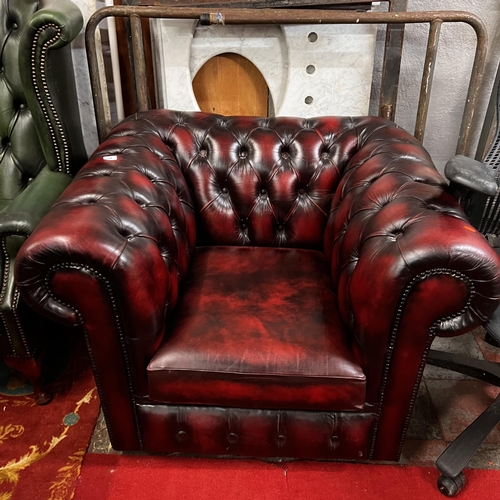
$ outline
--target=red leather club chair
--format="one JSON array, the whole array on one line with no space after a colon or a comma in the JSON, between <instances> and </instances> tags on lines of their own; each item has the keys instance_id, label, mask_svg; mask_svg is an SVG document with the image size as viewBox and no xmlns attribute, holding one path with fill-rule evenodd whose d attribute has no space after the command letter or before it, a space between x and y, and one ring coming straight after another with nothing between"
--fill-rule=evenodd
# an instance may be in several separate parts
<instances>
[{"instance_id":1,"label":"red leather club chair","mask_svg":"<svg viewBox=\"0 0 500 500\"><path fill-rule=\"evenodd\" d=\"M455 336L479 326L497 307L500 294L500 259L478 232L471 227L427 153L413 137L392 123L378 118L249 118L155 110L129 117L108 136L22 247L17 260L18 284L25 300L39 312L84 330L112 443L116 449L243 456L365 460L398 460L428 353L434 335Z\"/></svg>"}]
</instances>

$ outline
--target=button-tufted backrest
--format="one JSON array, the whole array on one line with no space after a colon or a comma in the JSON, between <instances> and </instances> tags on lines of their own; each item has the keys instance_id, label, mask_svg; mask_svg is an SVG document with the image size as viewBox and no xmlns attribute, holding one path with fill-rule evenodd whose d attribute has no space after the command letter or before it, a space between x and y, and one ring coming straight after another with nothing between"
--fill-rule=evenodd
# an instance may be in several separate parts
<instances>
[{"instance_id":1,"label":"button-tufted backrest","mask_svg":"<svg viewBox=\"0 0 500 500\"><path fill-rule=\"evenodd\" d=\"M30 111L27 106L19 72L19 47L22 31L38 7L38 1L32 0L0 0L0 162L0 203L4 204L18 195L39 172L45 164L44 156Z\"/></svg>"},{"instance_id":2,"label":"button-tufted backrest","mask_svg":"<svg viewBox=\"0 0 500 500\"><path fill-rule=\"evenodd\" d=\"M148 121L160 134L163 140L171 149L180 165L191 191L197 213L197 244L215 244L298 247L322 249L324 231L333 196L341 177L341 171L357 146L357 134L350 118L281 118L225 117L211 114L153 111L148 113Z\"/></svg>"}]
</instances>

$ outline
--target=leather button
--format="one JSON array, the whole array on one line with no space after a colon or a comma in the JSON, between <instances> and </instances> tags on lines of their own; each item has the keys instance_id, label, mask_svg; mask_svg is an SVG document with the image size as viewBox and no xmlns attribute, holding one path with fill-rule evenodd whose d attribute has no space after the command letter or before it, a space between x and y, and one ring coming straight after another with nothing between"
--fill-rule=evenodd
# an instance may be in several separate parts
<instances>
[{"instance_id":1,"label":"leather button","mask_svg":"<svg viewBox=\"0 0 500 500\"><path fill-rule=\"evenodd\" d=\"M187 432L182 430L181 430L177 432L177 435L180 440L182 440L186 438L187 436Z\"/></svg>"},{"instance_id":2,"label":"leather button","mask_svg":"<svg viewBox=\"0 0 500 500\"><path fill-rule=\"evenodd\" d=\"M323 152L321 155L322 160L323 159L327 159L329 158L329 154L327 152Z\"/></svg>"},{"instance_id":3,"label":"leather button","mask_svg":"<svg viewBox=\"0 0 500 500\"><path fill-rule=\"evenodd\" d=\"M286 436L285 436L281 434L279 434L276 438L276 439L279 444L283 444L286 440Z\"/></svg>"},{"instance_id":4,"label":"leather button","mask_svg":"<svg viewBox=\"0 0 500 500\"><path fill-rule=\"evenodd\" d=\"M261 190L261 194L264 195L267 193L266 189L264 188L262 189Z\"/></svg>"},{"instance_id":5,"label":"leather button","mask_svg":"<svg viewBox=\"0 0 500 500\"><path fill-rule=\"evenodd\" d=\"M304 195L305 193L305 189L300 189L299 192L300 195Z\"/></svg>"},{"instance_id":6,"label":"leather button","mask_svg":"<svg viewBox=\"0 0 500 500\"><path fill-rule=\"evenodd\" d=\"M241 150L239 154L240 158L246 158L248 156L248 152L243 150L242 152Z\"/></svg>"},{"instance_id":7,"label":"leather button","mask_svg":"<svg viewBox=\"0 0 500 500\"><path fill-rule=\"evenodd\" d=\"M246 230L248 226L246 226L248 225L244 223L242 224L241 225L242 230Z\"/></svg>"},{"instance_id":8,"label":"leather button","mask_svg":"<svg viewBox=\"0 0 500 500\"><path fill-rule=\"evenodd\" d=\"M238 438L237 434L230 432L232 433L229 433L227 438L230 443L235 443L238 439Z\"/></svg>"},{"instance_id":9,"label":"leather button","mask_svg":"<svg viewBox=\"0 0 500 500\"><path fill-rule=\"evenodd\" d=\"M18 28L18 27L17 23L13 23L12 26L12 30L17 30Z\"/></svg>"},{"instance_id":10,"label":"leather button","mask_svg":"<svg viewBox=\"0 0 500 500\"><path fill-rule=\"evenodd\" d=\"M206 157L207 155L207 151L203 149L199 151L199 153L201 157Z\"/></svg>"},{"instance_id":11,"label":"leather button","mask_svg":"<svg viewBox=\"0 0 500 500\"><path fill-rule=\"evenodd\" d=\"M25 109L26 105L25 107L25 104L20 104L19 107L19 109Z\"/></svg>"},{"instance_id":12,"label":"leather button","mask_svg":"<svg viewBox=\"0 0 500 500\"><path fill-rule=\"evenodd\" d=\"M228 189L227 187L223 187L222 189L222 193L226 194L228 193Z\"/></svg>"},{"instance_id":13,"label":"leather button","mask_svg":"<svg viewBox=\"0 0 500 500\"><path fill-rule=\"evenodd\" d=\"M34 179L35 178L29 177L27 181L28 185L32 183Z\"/></svg>"},{"instance_id":14,"label":"leather button","mask_svg":"<svg viewBox=\"0 0 500 500\"><path fill-rule=\"evenodd\" d=\"M281 156L283 159L287 159L290 158L290 154L289 153L285 151L286 152L282 152L281 155Z\"/></svg>"},{"instance_id":15,"label":"leather button","mask_svg":"<svg viewBox=\"0 0 500 500\"><path fill-rule=\"evenodd\" d=\"M282 231L284 230L284 226L285 225L281 224L278 226L278 230Z\"/></svg>"}]
</instances>

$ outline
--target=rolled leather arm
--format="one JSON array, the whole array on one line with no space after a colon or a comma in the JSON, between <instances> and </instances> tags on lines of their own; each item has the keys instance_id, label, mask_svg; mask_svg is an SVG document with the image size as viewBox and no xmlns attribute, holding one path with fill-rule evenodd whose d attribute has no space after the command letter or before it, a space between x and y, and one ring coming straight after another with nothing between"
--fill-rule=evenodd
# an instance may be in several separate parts
<instances>
[{"instance_id":1,"label":"rolled leather arm","mask_svg":"<svg viewBox=\"0 0 500 500\"><path fill-rule=\"evenodd\" d=\"M462 209L447 189L447 184L435 168L428 154L417 140L388 121L383 127L378 124L362 127L357 152L347 165L333 201L329 219L327 249L335 261L333 266L344 320L355 327L361 339L368 331L374 332L374 323L366 330L360 317L383 310L389 313L382 316L393 318L405 287L420 276L440 269L465 275L474 286L474 298L464 312L459 306L455 317L439 323L436 331L442 334L459 334L483 323L497 306L500 296L500 260L483 236L471 227ZM391 287L380 287L380 283L391 283ZM386 331L387 321L379 330ZM440 303L447 298L440 297Z\"/></svg>"},{"instance_id":2,"label":"rolled leather arm","mask_svg":"<svg viewBox=\"0 0 500 500\"><path fill-rule=\"evenodd\" d=\"M131 338L152 335L165 318L165 306L173 307L176 303L178 285L186 273L190 253L195 245L194 211L184 178L172 154L157 136L121 137L117 128L116 136L109 139L99 147L35 230L18 255L18 283L22 294L32 307L62 322L74 324L80 323L76 305L66 298L58 296L50 286L57 273L69 269L94 276L109 284L109 290L119 302Z\"/></svg>"},{"instance_id":3,"label":"rolled leather arm","mask_svg":"<svg viewBox=\"0 0 500 500\"><path fill-rule=\"evenodd\" d=\"M447 191L447 185L435 169L428 154L413 137L389 122L360 127L358 150L347 166L333 202L326 237L326 249L332 260L333 278L338 287L339 304L343 319L353 333L354 351L367 376L367 400L382 407L382 412L392 412L392 418L385 416L379 422L406 421L396 412L404 410L406 401L411 411L426 357L434 335L454 335L468 331L484 322L497 306L500 295L500 260L481 234L470 225L458 203ZM402 435L393 428L379 431L374 457L384 458L386 449L398 446L397 440L391 443L391 436Z\"/></svg>"},{"instance_id":4,"label":"rolled leather arm","mask_svg":"<svg viewBox=\"0 0 500 500\"><path fill-rule=\"evenodd\" d=\"M60 30L60 34L51 46L55 49L71 43L78 34L83 29L83 18L80 10L75 3L70 0L41 0L40 7L32 16L29 25L31 34L27 37L32 39L39 29L44 29L50 25L55 25Z\"/></svg>"},{"instance_id":5,"label":"rolled leather arm","mask_svg":"<svg viewBox=\"0 0 500 500\"><path fill-rule=\"evenodd\" d=\"M156 134L126 135L126 123L101 145L40 223L17 254L16 269L19 289L26 302L33 308L51 318L83 329L92 352L92 360L104 412L109 422L123 430L122 437L109 436L117 449L141 449L140 437L137 433L135 398L147 395L146 365L163 338L168 311L176 304L179 285L186 273L190 254L195 244L194 212L185 180L171 151ZM114 405L107 405L112 398Z\"/></svg>"},{"instance_id":6,"label":"rolled leather arm","mask_svg":"<svg viewBox=\"0 0 500 500\"><path fill-rule=\"evenodd\" d=\"M85 160L85 153L80 130L80 123L74 79L72 69L72 60L69 46L83 28L83 17L78 7L69 0L42 0L39 8L32 16L22 33L19 48L19 71L28 106L35 121L39 138L47 163L52 169L72 173L77 171Z\"/></svg>"},{"instance_id":7,"label":"rolled leather arm","mask_svg":"<svg viewBox=\"0 0 500 500\"><path fill-rule=\"evenodd\" d=\"M5 209L0 212L0 237L4 263L4 272L8 274L3 276L4 290L0 302L0 306L10 308L14 300L15 289L14 278L14 262L20 247L64 189L71 182L71 177L64 173L51 171L49 168L45 167L27 188L8 205Z\"/></svg>"}]
</instances>

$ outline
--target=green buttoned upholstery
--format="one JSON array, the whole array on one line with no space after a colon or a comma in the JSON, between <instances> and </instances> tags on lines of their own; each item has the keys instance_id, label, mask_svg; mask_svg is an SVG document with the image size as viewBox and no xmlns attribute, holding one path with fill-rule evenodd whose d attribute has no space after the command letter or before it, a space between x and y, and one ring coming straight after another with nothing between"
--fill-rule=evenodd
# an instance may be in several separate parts
<instances>
[{"instance_id":1,"label":"green buttoned upholstery","mask_svg":"<svg viewBox=\"0 0 500 500\"><path fill-rule=\"evenodd\" d=\"M14 262L19 247L71 180L71 176L78 171L86 159L81 130L71 56L70 43L82 29L83 21L79 8L68 0L0 0L0 262L2 284L0 299L0 355L11 365L22 370L23 359L35 359L43 344L43 322L23 304L15 287Z\"/></svg>"}]
</instances>

